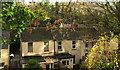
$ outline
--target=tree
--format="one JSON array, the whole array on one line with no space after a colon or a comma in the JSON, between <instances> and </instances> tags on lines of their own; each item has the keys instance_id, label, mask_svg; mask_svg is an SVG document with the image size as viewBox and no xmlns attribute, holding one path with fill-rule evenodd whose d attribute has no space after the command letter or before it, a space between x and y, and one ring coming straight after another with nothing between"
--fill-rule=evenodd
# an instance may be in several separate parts
<instances>
[{"instance_id":1,"label":"tree","mask_svg":"<svg viewBox=\"0 0 120 70\"><path fill-rule=\"evenodd\" d=\"M23 32L25 28L25 27L29 27L36 26L36 27L40 26L40 23L38 22L40 19L44 19L41 21L46 21L46 20L50 18L48 16L47 18L46 12L45 12L40 8L35 9L37 8L33 6L32 5L29 9L29 6L27 7L19 2L19 3L14 4L13 2L2 2L2 15L1 13L2 17L2 30L5 31L16 31L17 34L14 35L16 38L20 36L18 35ZM32 32L32 28L31 28L27 31L31 33Z\"/></svg>"},{"instance_id":2,"label":"tree","mask_svg":"<svg viewBox=\"0 0 120 70\"><path fill-rule=\"evenodd\" d=\"M34 59L30 59L26 65L25 66L24 70L43 70L43 69L40 65L38 61Z\"/></svg>"},{"instance_id":3,"label":"tree","mask_svg":"<svg viewBox=\"0 0 120 70\"><path fill-rule=\"evenodd\" d=\"M86 6L88 7L86 10L89 16L90 15L94 18L90 18L90 19L96 21L94 22L98 22L94 24L100 25L103 29L103 27L108 30L112 32L114 32L114 34L119 36L118 39L120 38L120 12L119 14L120 8L120 1L116 2L110 2L107 0L106 1L105 3L101 3L97 2L94 4L93 5L97 7L95 8ZM97 8L99 9L96 9Z\"/></svg>"},{"instance_id":4,"label":"tree","mask_svg":"<svg viewBox=\"0 0 120 70\"><path fill-rule=\"evenodd\" d=\"M99 26L99 29L102 29L106 31L106 30L110 32L110 31L114 33L114 35L117 35L118 37L119 42L118 43L118 47L119 47L117 51L118 54L117 61L119 61L120 52L119 54L120 50L119 52L120 48L120 12L119 14L120 10L120 1L116 2L110 2L107 0L106 1L105 3L99 2L97 2L91 5L93 5L97 8L94 8L88 5L86 10L86 7L85 9L87 13L87 15L90 15L92 17L90 18L89 16L88 20L94 20L96 25L93 25L97 27ZM87 22L92 23L90 21ZM120 62L119 65L120 67Z\"/></svg>"},{"instance_id":5,"label":"tree","mask_svg":"<svg viewBox=\"0 0 120 70\"><path fill-rule=\"evenodd\" d=\"M116 59L117 59L117 55L115 54L117 54L115 50L114 52L115 48L116 47L109 45L116 42L115 41L119 40L117 39L117 35L115 38L115 35L114 37L112 33L110 39L109 37L105 35L106 36L101 36L101 37L93 47L91 51L88 55L85 61L85 66L89 67L88 68L88 69L92 69L101 70L101 69L105 70L108 69L106 70L111 69L109 70L113 69L112 70L116 67L118 67L118 63Z\"/></svg>"}]
</instances>

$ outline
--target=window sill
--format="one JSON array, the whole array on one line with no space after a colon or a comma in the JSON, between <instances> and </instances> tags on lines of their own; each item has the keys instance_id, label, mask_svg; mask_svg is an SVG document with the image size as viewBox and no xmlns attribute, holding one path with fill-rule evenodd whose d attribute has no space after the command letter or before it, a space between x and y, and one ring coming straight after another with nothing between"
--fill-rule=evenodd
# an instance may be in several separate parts
<instances>
[{"instance_id":1,"label":"window sill","mask_svg":"<svg viewBox=\"0 0 120 70\"><path fill-rule=\"evenodd\" d=\"M62 49L58 49L58 51L62 51Z\"/></svg>"},{"instance_id":2,"label":"window sill","mask_svg":"<svg viewBox=\"0 0 120 70\"><path fill-rule=\"evenodd\" d=\"M72 48L72 50L78 50L76 48Z\"/></svg>"},{"instance_id":3,"label":"window sill","mask_svg":"<svg viewBox=\"0 0 120 70\"><path fill-rule=\"evenodd\" d=\"M46 52L50 52L48 51L43 51Z\"/></svg>"},{"instance_id":4,"label":"window sill","mask_svg":"<svg viewBox=\"0 0 120 70\"><path fill-rule=\"evenodd\" d=\"M86 47L84 48L88 48L90 47Z\"/></svg>"},{"instance_id":5,"label":"window sill","mask_svg":"<svg viewBox=\"0 0 120 70\"><path fill-rule=\"evenodd\" d=\"M27 52L30 53L34 53L32 52Z\"/></svg>"},{"instance_id":6,"label":"window sill","mask_svg":"<svg viewBox=\"0 0 120 70\"><path fill-rule=\"evenodd\" d=\"M43 54L51 54L53 52L47 51L45 52L41 53Z\"/></svg>"}]
</instances>

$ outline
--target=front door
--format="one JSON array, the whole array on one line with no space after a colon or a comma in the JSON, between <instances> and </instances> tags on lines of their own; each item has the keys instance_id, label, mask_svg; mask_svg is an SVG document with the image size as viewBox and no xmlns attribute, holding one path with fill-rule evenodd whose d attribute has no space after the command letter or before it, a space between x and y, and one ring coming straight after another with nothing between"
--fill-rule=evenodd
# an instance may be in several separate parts
<instances>
[{"instance_id":1,"label":"front door","mask_svg":"<svg viewBox=\"0 0 120 70\"><path fill-rule=\"evenodd\" d=\"M49 64L46 64L46 70L49 70Z\"/></svg>"}]
</instances>

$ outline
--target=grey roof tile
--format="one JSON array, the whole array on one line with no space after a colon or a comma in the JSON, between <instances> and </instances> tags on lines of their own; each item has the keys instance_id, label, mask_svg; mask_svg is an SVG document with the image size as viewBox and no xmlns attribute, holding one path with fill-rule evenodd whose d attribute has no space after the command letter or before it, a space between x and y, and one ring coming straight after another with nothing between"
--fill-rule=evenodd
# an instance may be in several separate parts
<instances>
[{"instance_id":1,"label":"grey roof tile","mask_svg":"<svg viewBox=\"0 0 120 70\"><path fill-rule=\"evenodd\" d=\"M55 34L57 34L56 39L56 40L60 40L64 39L73 40L86 39L89 37L87 36L92 36L92 38L98 38L98 36L99 36L101 32L96 30L93 28L79 28L75 30L77 31L71 31L73 32L69 31L68 30L69 37L65 36L66 37L61 37L64 35L60 34L61 33L57 30L53 33L50 31L46 31L46 28L44 27L40 28L42 27L38 27L35 29L33 29L32 33L28 32L27 30L28 28L25 29L21 35L21 39L23 42L32 41L42 41L49 40L53 40L54 33ZM67 31L63 30L62 30L63 34Z\"/></svg>"},{"instance_id":2,"label":"grey roof tile","mask_svg":"<svg viewBox=\"0 0 120 70\"><path fill-rule=\"evenodd\" d=\"M22 63L25 64L31 59L34 59L38 61L39 62L46 62L42 56L24 56L22 59Z\"/></svg>"}]
</instances>

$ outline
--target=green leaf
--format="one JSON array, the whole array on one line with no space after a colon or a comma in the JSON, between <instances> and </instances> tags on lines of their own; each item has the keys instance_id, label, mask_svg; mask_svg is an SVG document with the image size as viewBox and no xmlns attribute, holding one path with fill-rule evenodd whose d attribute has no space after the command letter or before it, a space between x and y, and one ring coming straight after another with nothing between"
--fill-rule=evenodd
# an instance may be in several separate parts
<instances>
[{"instance_id":1,"label":"green leaf","mask_svg":"<svg viewBox=\"0 0 120 70\"><path fill-rule=\"evenodd\" d=\"M20 29L19 31L22 33L23 31Z\"/></svg>"},{"instance_id":2,"label":"green leaf","mask_svg":"<svg viewBox=\"0 0 120 70\"><path fill-rule=\"evenodd\" d=\"M34 17L37 18L38 18L38 16Z\"/></svg>"},{"instance_id":3,"label":"green leaf","mask_svg":"<svg viewBox=\"0 0 120 70\"><path fill-rule=\"evenodd\" d=\"M25 30L25 28L21 28L24 30Z\"/></svg>"},{"instance_id":4,"label":"green leaf","mask_svg":"<svg viewBox=\"0 0 120 70\"><path fill-rule=\"evenodd\" d=\"M4 40L4 42L7 42L7 40Z\"/></svg>"},{"instance_id":5,"label":"green leaf","mask_svg":"<svg viewBox=\"0 0 120 70\"><path fill-rule=\"evenodd\" d=\"M10 28L11 29L13 29L11 25Z\"/></svg>"},{"instance_id":6,"label":"green leaf","mask_svg":"<svg viewBox=\"0 0 120 70\"><path fill-rule=\"evenodd\" d=\"M14 12L10 12L10 13L12 16Z\"/></svg>"},{"instance_id":7,"label":"green leaf","mask_svg":"<svg viewBox=\"0 0 120 70\"><path fill-rule=\"evenodd\" d=\"M34 16L35 16L33 12L32 14Z\"/></svg>"},{"instance_id":8,"label":"green leaf","mask_svg":"<svg viewBox=\"0 0 120 70\"><path fill-rule=\"evenodd\" d=\"M4 26L3 28L2 26L2 30L5 30Z\"/></svg>"},{"instance_id":9,"label":"green leaf","mask_svg":"<svg viewBox=\"0 0 120 70\"><path fill-rule=\"evenodd\" d=\"M28 10L28 12L31 12L31 10Z\"/></svg>"},{"instance_id":10,"label":"green leaf","mask_svg":"<svg viewBox=\"0 0 120 70\"><path fill-rule=\"evenodd\" d=\"M0 15L3 16L1 13Z\"/></svg>"},{"instance_id":11,"label":"green leaf","mask_svg":"<svg viewBox=\"0 0 120 70\"><path fill-rule=\"evenodd\" d=\"M28 10L28 8L25 8L25 10Z\"/></svg>"},{"instance_id":12,"label":"green leaf","mask_svg":"<svg viewBox=\"0 0 120 70\"><path fill-rule=\"evenodd\" d=\"M15 35L16 38L18 35Z\"/></svg>"},{"instance_id":13,"label":"green leaf","mask_svg":"<svg viewBox=\"0 0 120 70\"><path fill-rule=\"evenodd\" d=\"M5 44L3 43L2 41L1 45Z\"/></svg>"},{"instance_id":14,"label":"green leaf","mask_svg":"<svg viewBox=\"0 0 120 70\"><path fill-rule=\"evenodd\" d=\"M9 10L10 9L6 9L7 13Z\"/></svg>"},{"instance_id":15,"label":"green leaf","mask_svg":"<svg viewBox=\"0 0 120 70\"><path fill-rule=\"evenodd\" d=\"M14 41L16 41L15 38Z\"/></svg>"},{"instance_id":16,"label":"green leaf","mask_svg":"<svg viewBox=\"0 0 120 70\"><path fill-rule=\"evenodd\" d=\"M3 19L0 19L0 23L2 20Z\"/></svg>"},{"instance_id":17,"label":"green leaf","mask_svg":"<svg viewBox=\"0 0 120 70\"><path fill-rule=\"evenodd\" d=\"M21 22L24 23L24 21Z\"/></svg>"},{"instance_id":18,"label":"green leaf","mask_svg":"<svg viewBox=\"0 0 120 70\"><path fill-rule=\"evenodd\" d=\"M45 17L44 21L47 21L45 20L50 19L50 17Z\"/></svg>"},{"instance_id":19,"label":"green leaf","mask_svg":"<svg viewBox=\"0 0 120 70\"><path fill-rule=\"evenodd\" d=\"M42 17L45 17L45 14L42 13Z\"/></svg>"},{"instance_id":20,"label":"green leaf","mask_svg":"<svg viewBox=\"0 0 120 70\"><path fill-rule=\"evenodd\" d=\"M21 32L17 31L18 34L21 34L19 33Z\"/></svg>"},{"instance_id":21,"label":"green leaf","mask_svg":"<svg viewBox=\"0 0 120 70\"><path fill-rule=\"evenodd\" d=\"M42 11L41 7L40 9L39 9L41 13Z\"/></svg>"},{"instance_id":22,"label":"green leaf","mask_svg":"<svg viewBox=\"0 0 120 70\"><path fill-rule=\"evenodd\" d=\"M38 8L38 6L34 6L37 8Z\"/></svg>"}]
</instances>

